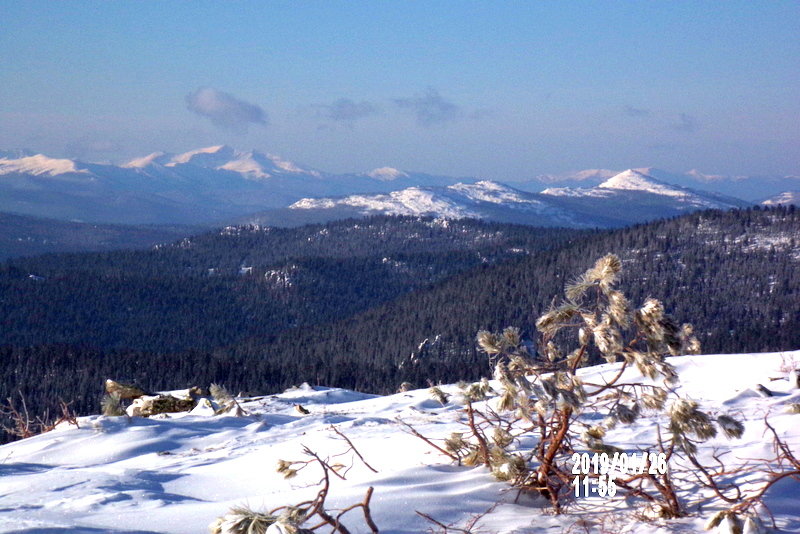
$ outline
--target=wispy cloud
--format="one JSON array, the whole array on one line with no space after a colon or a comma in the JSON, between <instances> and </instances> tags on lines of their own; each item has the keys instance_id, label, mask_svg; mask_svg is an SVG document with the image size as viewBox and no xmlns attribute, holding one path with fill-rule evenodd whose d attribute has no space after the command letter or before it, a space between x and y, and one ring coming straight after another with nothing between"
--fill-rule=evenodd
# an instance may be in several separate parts
<instances>
[{"instance_id":1,"label":"wispy cloud","mask_svg":"<svg viewBox=\"0 0 800 534\"><path fill-rule=\"evenodd\" d=\"M678 117L678 121L672 124L672 128L675 130L688 133L696 132L700 128L695 117L685 113L681 113Z\"/></svg>"},{"instance_id":2,"label":"wispy cloud","mask_svg":"<svg viewBox=\"0 0 800 534\"><path fill-rule=\"evenodd\" d=\"M630 117L642 117L650 115L650 110L641 108L637 108L629 105L625 105L623 109L624 114Z\"/></svg>"},{"instance_id":3,"label":"wispy cloud","mask_svg":"<svg viewBox=\"0 0 800 534\"><path fill-rule=\"evenodd\" d=\"M378 108L373 104L366 101L356 102L348 98L340 98L331 104L319 105L319 115L324 118L337 122L341 122L352 123L358 120L378 113Z\"/></svg>"},{"instance_id":4,"label":"wispy cloud","mask_svg":"<svg viewBox=\"0 0 800 534\"><path fill-rule=\"evenodd\" d=\"M422 126L427 127L454 121L462 116L462 110L460 106L442 97L436 89L432 88L428 88L423 94L419 94L409 98L394 99L394 103L401 108L412 112L416 117L417 122Z\"/></svg>"},{"instance_id":5,"label":"wispy cloud","mask_svg":"<svg viewBox=\"0 0 800 534\"><path fill-rule=\"evenodd\" d=\"M250 124L268 125L268 114L257 105L246 102L228 93L207 87L203 87L185 97L187 108L191 111L199 115L210 119L215 126L239 132L245 132Z\"/></svg>"}]
</instances>

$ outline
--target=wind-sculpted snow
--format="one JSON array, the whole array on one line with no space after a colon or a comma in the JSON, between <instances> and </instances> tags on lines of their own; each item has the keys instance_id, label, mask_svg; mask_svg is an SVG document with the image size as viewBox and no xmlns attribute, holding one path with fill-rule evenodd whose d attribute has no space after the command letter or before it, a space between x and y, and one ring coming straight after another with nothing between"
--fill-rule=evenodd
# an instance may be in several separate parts
<instances>
[{"instance_id":1,"label":"wind-sculpted snow","mask_svg":"<svg viewBox=\"0 0 800 534\"><path fill-rule=\"evenodd\" d=\"M239 504L263 511L313 498L320 475L313 464L288 481L275 471L278 460L300 460L305 445L324 457L347 451L347 445L331 428L331 424L347 436L377 473L372 472L350 453L336 459L349 466L345 481L333 480L328 504L335 509L362 501L367 488L373 485L372 516L384 534L419 534L432 526L414 511L425 513L441 522L463 525L473 516L489 511L478 523L481 533L563 533L581 520L613 519L620 532L655 533L700 532L707 517L720 506L705 498L711 496L695 487L678 487L691 515L677 520L640 523L634 502L582 498L558 517L548 513L548 501L526 497L519 500L506 484L495 481L483 467L458 467L421 440L405 432L401 420L436 441L463 429L462 400L456 386L441 386L452 397L446 406L431 398L426 388L388 396L373 396L341 389L302 386L279 394L237 397L248 416L179 414L142 418L92 416L79 419L80 428L63 424L52 432L0 447L0 532L203 533L214 519ZM800 444L799 415L787 413L787 406L800 401L800 391L789 386L786 369L800 364L800 351L782 353L672 357L682 379L677 391L699 402L704 409L735 414L745 422L745 433L739 441L717 437L701 445L700 456L707 459L716 450L729 467L772 455L772 445L764 431L765 417L796 453ZM796 506L800 483L788 479L772 488L766 499L782 532L800 531L800 510ZM655 439L653 421L645 416L631 426L617 426L605 440L633 453ZM616 372L619 363L585 369L581 375L586 382L599 383ZM751 491L766 474L734 479L744 491ZM768 398L756 393L757 384L765 385L775 394ZM643 380L630 368L623 377L626 382ZM367 532L357 519L347 526L354 532Z\"/></svg>"}]
</instances>

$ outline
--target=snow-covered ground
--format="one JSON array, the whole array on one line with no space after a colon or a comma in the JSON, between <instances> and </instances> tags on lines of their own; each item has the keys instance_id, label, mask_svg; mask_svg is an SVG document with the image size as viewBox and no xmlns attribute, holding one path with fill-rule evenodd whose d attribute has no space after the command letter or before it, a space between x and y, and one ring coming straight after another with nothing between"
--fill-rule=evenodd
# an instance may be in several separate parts
<instances>
[{"instance_id":1,"label":"snow-covered ground","mask_svg":"<svg viewBox=\"0 0 800 534\"><path fill-rule=\"evenodd\" d=\"M419 511L445 524L464 525L471 517L489 511L477 524L474 533L601 532L600 528L579 526L581 520L605 521L605 532L699 532L717 505L704 500L704 495L689 486L678 487L692 515L678 520L647 523L636 519L637 503L581 497L560 516L553 515L544 499L524 497L515 503L516 494L481 467L458 467L423 441L404 431L403 420L431 439L444 438L464 428L457 386L442 386L453 397L444 407L424 389L380 397L344 390L303 386L280 394L238 399L250 415L239 417L198 413L140 418L92 416L79 419L80 427L63 424L52 432L0 447L0 532L49 533L201 533L230 507L245 505L260 511L313 499L321 473L316 465L310 465L289 481L275 470L279 460L303 460L303 446L349 467L345 480L333 479L328 505L339 509L362 501L369 486L373 486L372 515L382 533L424 533L434 526L414 512ZM729 453L723 457L728 465L773 456L770 436L765 433L764 416L800 457L800 415L787 412L788 405L800 402L800 390L791 388L785 369L800 365L800 351L768 354L686 356L672 359L681 374L680 393L697 400L706 412L734 414L744 420L747 430L739 441L717 437L703 445L703 455L717 446ZM772 488L766 499L782 532L800 532L800 481L786 479ZM606 441L633 451L654 441L654 421L644 418L630 426L618 427ZM348 445L331 429L333 425L350 439L376 474L350 453L334 458L336 454L348 451ZM368 532L358 509L343 517L351 532ZM603 365L582 371L594 381L615 370L617 365ZM761 397L753 388L760 383L776 393L773 397ZM746 491L755 480L741 478L741 487ZM304 406L310 413L302 415L294 405ZM632 381L638 372L628 370Z\"/></svg>"}]
</instances>

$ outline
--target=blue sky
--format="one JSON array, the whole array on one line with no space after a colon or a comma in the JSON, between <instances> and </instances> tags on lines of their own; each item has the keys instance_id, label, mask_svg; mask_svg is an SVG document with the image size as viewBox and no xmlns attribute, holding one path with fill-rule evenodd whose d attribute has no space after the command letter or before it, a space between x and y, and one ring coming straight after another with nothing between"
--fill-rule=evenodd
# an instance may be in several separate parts
<instances>
[{"instance_id":1,"label":"blue sky","mask_svg":"<svg viewBox=\"0 0 800 534\"><path fill-rule=\"evenodd\" d=\"M176 152L217 143L265 151L330 172L362 171L384 165L436 173L514 180L578 169L656 166L670 170L733 174L800 174L800 2L457 2L453 1L183 2L16 2L0 0L0 148L28 148L54 155L113 162L159 150Z\"/></svg>"}]
</instances>

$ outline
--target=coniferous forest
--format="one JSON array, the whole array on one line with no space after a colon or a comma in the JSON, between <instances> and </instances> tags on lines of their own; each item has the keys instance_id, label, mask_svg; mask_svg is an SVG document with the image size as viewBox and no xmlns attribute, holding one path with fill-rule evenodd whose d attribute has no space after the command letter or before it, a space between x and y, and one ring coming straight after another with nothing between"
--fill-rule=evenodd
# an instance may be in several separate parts
<instances>
[{"instance_id":1,"label":"coniferous forest","mask_svg":"<svg viewBox=\"0 0 800 534\"><path fill-rule=\"evenodd\" d=\"M708 211L612 231L576 231L465 221L378 217L293 228L230 227L148 250L46 255L8 260L0 266L0 389L5 397L24 398L32 414L54 408L62 398L80 413L97 412L105 378L133 380L152 390L224 383L230 390L267 393L304 382L382 393L392 392L405 380L421 388L432 382L477 378L488 373L487 359L474 348L477 330L517 326L534 342L533 322L562 291L565 283L608 252L620 256L625 267L620 287L636 306L649 296L660 298L676 321L692 323L705 353L778 351L800 348L800 242L800 215L792 208Z\"/></svg>"}]
</instances>

